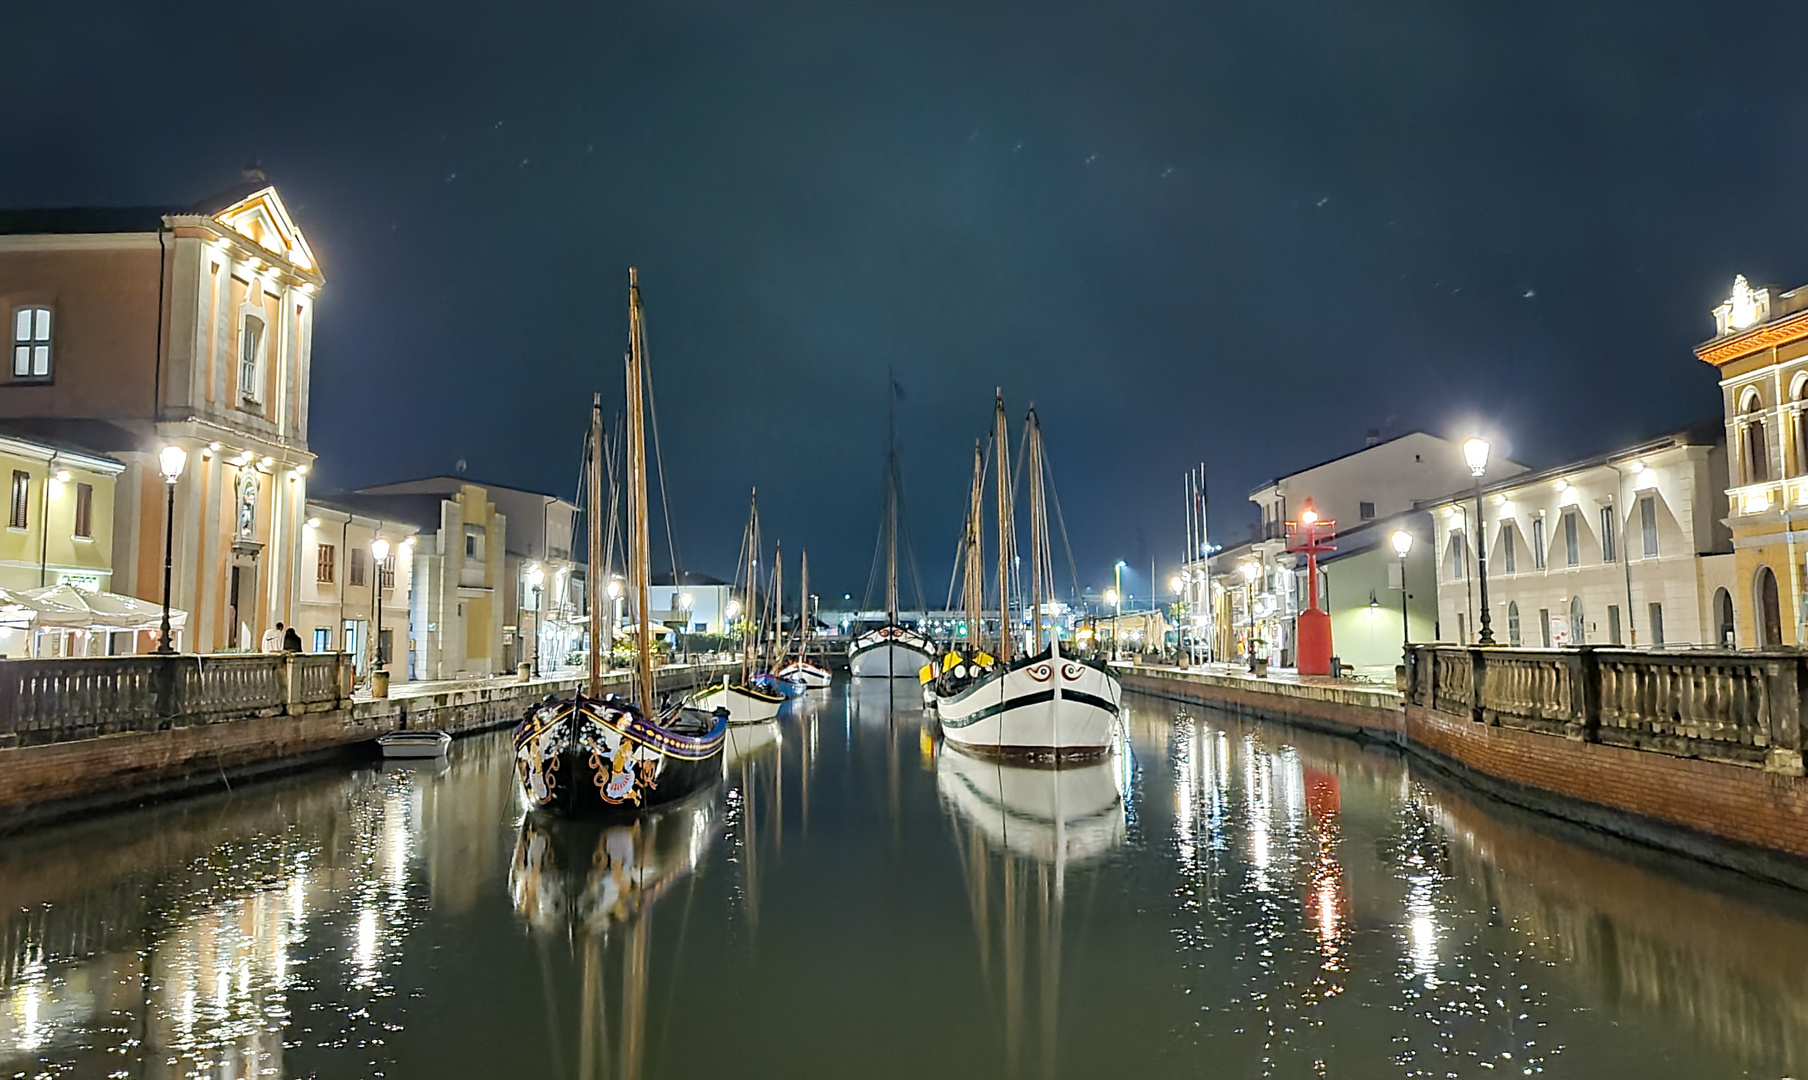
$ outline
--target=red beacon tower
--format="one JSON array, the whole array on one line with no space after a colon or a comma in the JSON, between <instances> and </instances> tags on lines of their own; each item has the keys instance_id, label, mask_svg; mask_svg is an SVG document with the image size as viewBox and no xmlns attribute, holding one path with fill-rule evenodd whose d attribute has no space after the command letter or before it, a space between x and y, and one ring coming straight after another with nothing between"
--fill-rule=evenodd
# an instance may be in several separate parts
<instances>
[{"instance_id":1,"label":"red beacon tower","mask_svg":"<svg viewBox=\"0 0 1808 1080\"><path fill-rule=\"evenodd\" d=\"M1318 555L1336 550L1329 542L1335 521L1320 519L1311 500L1307 499L1297 521L1287 523L1291 534L1288 552L1307 556L1308 608L1297 615L1297 670L1302 675L1331 675L1331 660L1333 653L1331 621L1328 613L1320 608L1317 563ZM1326 530L1321 540L1318 529Z\"/></svg>"}]
</instances>

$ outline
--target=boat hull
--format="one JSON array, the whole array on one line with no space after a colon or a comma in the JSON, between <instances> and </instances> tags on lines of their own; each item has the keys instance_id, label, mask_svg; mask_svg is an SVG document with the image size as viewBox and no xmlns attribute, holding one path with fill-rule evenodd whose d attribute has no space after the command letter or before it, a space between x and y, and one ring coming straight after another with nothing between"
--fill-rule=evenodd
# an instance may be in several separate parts
<instances>
[{"instance_id":1,"label":"boat hull","mask_svg":"<svg viewBox=\"0 0 1808 1080\"><path fill-rule=\"evenodd\" d=\"M926 640L915 634L897 627L885 627L856 641L850 649L850 671L854 678L916 678L922 667L931 661L932 648ZM893 636L877 636L888 630L902 632Z\"/></svg>"},{"instance_id":2,"label":"boat hull","mask_svg":"<svg viewBox=\"0 0 1808 1080\"><path fill-rule=\"evenodd\" d=\"M1062 656L1053 650L985 674L975 684L951 695L937 695L936 714L946 742L968 753L989 757L1049 762L1093 760L1105 756L1114 744L1121 701L1121 688L1116 678L1098 666Z\"/></svg>"},{"instance_id":3,"label":"boat hull","mask_svg":"<svg viewBox=\"0 0 1808 1080\"><path fill-rule=\"evenodd\" d=\"M439 731L426 732L394 732L381 736L376 740L383 757L388 758L437 758L445 756L451 742L450 734Z\"/></svg>"},{"instance_id":4,"label":"boat hull","mask_svg":"<svg viewBox=\"0 0 1808 1080\"><path fill-rule=\"evenodd\" d=\"M518 778L531 808L570 817L606 819L631 816L681 800L721 779L727 722L719 717L698 735L686 734L644 719L636 711L580 696L535 706L513 731Z\"/></svg>"},{"instance_id":5,"label":"boat hull","mask_svg":"<svg viewBox=\"0 0 1808 1080\"><path fill-rule=\"evenodd\" d=\"M775 719L785 699L781 695L769 694L752 687L731 684L726 686L718 683L698 691L685 701L685 708L705 713L711 712L719 707L726 708L729 722L734 724L763 723Z\"/></svg>"},{"instance_id":6,"label":"boat hull","mask_svg":"<svg viewBox=\"0 0 1808 1080\"><path fill-rule=\"evenodd\" d=\"M832 673L825 669L809 663L795 661L782 668L778 673L780 678L809 690L828 689L832 682Z\"/></svg>"}]
</instances>

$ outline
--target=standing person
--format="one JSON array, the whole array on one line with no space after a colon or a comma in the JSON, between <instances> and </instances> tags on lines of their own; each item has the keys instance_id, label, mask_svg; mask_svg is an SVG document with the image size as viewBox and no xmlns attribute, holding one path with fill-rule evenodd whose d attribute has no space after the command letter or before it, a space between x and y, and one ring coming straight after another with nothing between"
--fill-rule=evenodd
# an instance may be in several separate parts
<instances>
[{"instance_id":1,"label":"standing person","mask_svg":"<svg viewBox=\"0 0 1808 1080\"><path fill-rule=\"evenodd\" d=\"M302 641L297 629L290 625L284 632L282 649L286 652L299 653L303 651Z\"/></svg>"},{"instance_id":2,"label":"standing person","mask_svg":"<svg viewBox=\"0 0 1808 1080\"><path fill-rule=\"evenodd\" d=\"M262 636L260 650L264 652L276 652L282 650L284 637L283 632L285 628L283 623L278 621L272 629L267 629Z\"/></svg>"}]
</instances>

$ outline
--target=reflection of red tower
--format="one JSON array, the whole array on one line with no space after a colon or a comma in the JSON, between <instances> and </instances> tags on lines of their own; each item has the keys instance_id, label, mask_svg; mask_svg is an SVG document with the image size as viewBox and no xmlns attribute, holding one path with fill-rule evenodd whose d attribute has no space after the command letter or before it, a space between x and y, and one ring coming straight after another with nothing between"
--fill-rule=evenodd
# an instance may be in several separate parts
<instances>
[{"instance_id":1,"label":"reflection of red tower","mask_svg":"<svg viewBox=\"0 0 1808 1080\"><path fill-rule=\"evenodd\" d=\"M1328 541L1334 522L1319 519L1311 500L1307 499L1298 521L1288 523L1293 533L1293 539L1287 549L1291 553L1307 555L1308 608L1297 615L1297 669L1301 675L1332 675L1330 663L1333 651L1330 617L1319 606L1317 559L1319 554L1336 550ZM1326 539L1320 541L1316 531L1320 526L1327 529Z\"/></svg>"},{"instance_id":2,"label":"reflection of red tower","mask_svg":"<svg viewBox=\"0 0 1808 1080\"><path fill-rule=\"evenodd\" d=\"M1324 972L1344 971L1343 947L1352 913L1352 905L1336 850L1340 837L1338 818L1341 802L1340 788L1335 775L1305 766L1302 770L1306 804L1312 816L1313 860L1304 898L1305 918L1318 937ZM1326 975L1321 992L1330 997L1342 991L1335 975Z\"/></svg>"}]
</instances>

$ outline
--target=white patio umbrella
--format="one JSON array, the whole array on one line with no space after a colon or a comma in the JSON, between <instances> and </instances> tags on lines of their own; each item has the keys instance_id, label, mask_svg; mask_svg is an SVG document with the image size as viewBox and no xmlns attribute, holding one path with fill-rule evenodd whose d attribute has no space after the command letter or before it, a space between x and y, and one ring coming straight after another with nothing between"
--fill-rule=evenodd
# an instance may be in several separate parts
<instances>
[{"instance_id":1,"label":"white patio umbrella","mask_svg":"<svg viewBox=\"0 0 1808 1080\"><path fill-rule=\"evenodd\" d=\"M37 621L41 627L73 628L109 631L138 631L160 629L162 606L133 597L105 592L90 592L65 584L25 591L18 598L37 612ZM172 608L170 614L172 629L183 629L186 623L186 612Z\"/></svg>"}]
</instances>

